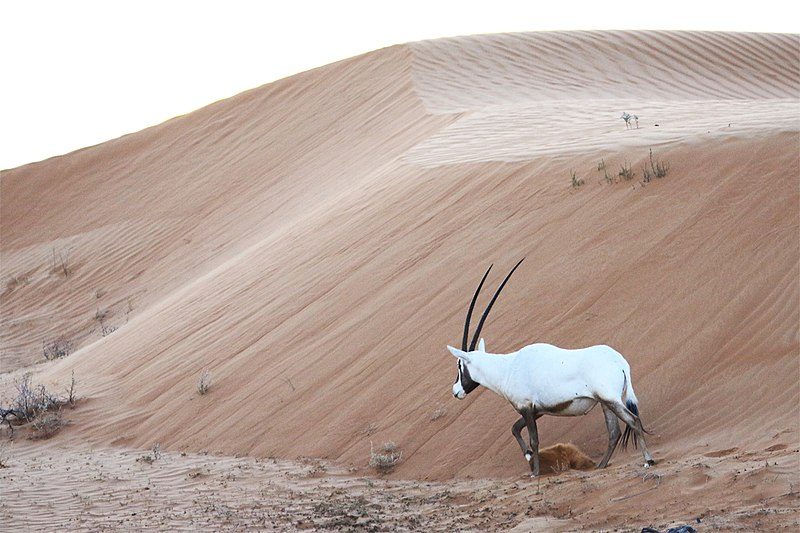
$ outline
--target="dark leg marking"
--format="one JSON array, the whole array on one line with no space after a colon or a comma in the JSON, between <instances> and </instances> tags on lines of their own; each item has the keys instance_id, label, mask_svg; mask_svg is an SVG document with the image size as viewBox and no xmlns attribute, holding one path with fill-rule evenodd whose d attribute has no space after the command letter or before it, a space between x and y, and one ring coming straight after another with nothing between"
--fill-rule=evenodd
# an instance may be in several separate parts
<instances>
[{"instance_id":1,"label":"dark leg marking","mask_svg":"<svg viewBox=\"0 0 800 533\"><path fill-rule=\"evenodd\" d=\"M644 431L639 417L634 414L625 406L620 403L609 403L608 408L633 431L637 442L642 451L646 466L652 466L655 462L646 446L644 435Z\"/></svg>"},{"instance_id":2,"label":"dark leg marking","mask_svg":"<svg viewBox=\"0 0 800 533\"><path fill-rule=\"evenodd\" d=\"M597 468L600 469L606 467L619 441L621 434L617 417L612 410L603 403L601 403L604 415L609 437L607 450L601 461L598 463Z\"/></svg>"},{"instance_id":3,"label":"dark leg marking","mask_svg":"<svg viewBox=\"0 0 800 533\"><path fill-rule=\"evenodd\" d=\"M539 456L538 452L539 448L538 429L537 431L536 419L542 415L537 415L534 409L526 409L521 412L525 421L528 430L532 452L533 464L531 467L531 476L539 476Z\"/></svg>"},{"instance_id":4,"label":"dark leg marking","mask_svg":"<svg viewBox=\"0 0 800 533\"><path fill-rule=\"evenodd\" d=\"M521 434L522 429L526 426L526 421L524 415L512 425L512 434L518 443L523 454L526 455L530 453L532 454L530 448L524 441Z\"/></svg>"},{"instance_id":5,"label":"dark leg marking","mask_svg":"<svg viewBox=\"0 0 800 533\"><path fill-rule=\"evenodd\" d=\"M545 406L540 409L543 411L549 413L558 413L565 410L572 404L572 399L564 402L559 403L552 406Z\"/></svg>"}]
</instances>

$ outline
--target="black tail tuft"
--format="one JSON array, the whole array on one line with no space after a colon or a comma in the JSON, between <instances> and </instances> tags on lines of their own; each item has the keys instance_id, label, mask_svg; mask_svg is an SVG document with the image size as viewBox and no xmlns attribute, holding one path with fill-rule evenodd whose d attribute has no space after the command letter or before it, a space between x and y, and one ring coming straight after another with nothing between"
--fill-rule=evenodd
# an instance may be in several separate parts
<instances>
[{"instance_id":1,"label":"black tail tuft","mask_svg":"<svg viewBox=\"0 0 800 533\"><path fill-rule=\"evenodd\" d=\"M638 448L637 442L635 438L633 438L634 432L630 426L626 424L622 437L621 442L621 446L623 450L627 448L629 441L633 442L634 448ZM628 399L626 403L627 408L638 420L639 416L639 412L637 404L632 401L633 400Z\"/></svg>"}]
</instances>

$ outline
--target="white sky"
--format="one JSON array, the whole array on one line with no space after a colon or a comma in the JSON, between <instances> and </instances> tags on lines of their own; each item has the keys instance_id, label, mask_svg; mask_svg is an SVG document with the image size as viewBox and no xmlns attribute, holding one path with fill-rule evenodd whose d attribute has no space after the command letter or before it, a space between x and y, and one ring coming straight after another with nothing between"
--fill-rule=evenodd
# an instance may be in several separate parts
<instances>
[{"instance_id":1,"label":"white sky","mask_svg":"<svg viewBox=\"0 0 800 533\"><path fill-rule=\"evenodd\" d=\"M800 33L800 21L787 0L760 0L756 2L685 0L593 0L381 1L351 0L209 1L199 0L0 0L0 170L62 154L139 130L257 86L345 58L395 44L447 36L522 31L600 29L667 29L777 32Z\"/></svg>"}]
</instances>

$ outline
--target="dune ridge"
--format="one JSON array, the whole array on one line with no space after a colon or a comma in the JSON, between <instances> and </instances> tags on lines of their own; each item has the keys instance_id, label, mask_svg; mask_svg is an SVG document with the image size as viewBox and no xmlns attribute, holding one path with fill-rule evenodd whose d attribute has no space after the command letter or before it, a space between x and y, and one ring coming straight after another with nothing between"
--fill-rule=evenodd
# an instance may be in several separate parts
<instances>
[{"instance_id":1,"label":"dune ridge","mask_svg":"<svg viewBox=\"0 0 800 533\"><path fill-rule=\"evenodd\" d=\"M609 343L628 358L654 455L664 462L721 449L760 450L773 446L795 447L798 438L800 286L798 224L800 148L798 35L644 32L585 32L463 37L391 47L293 76L120 139L2 173L0 256L4 283L0 316L2 390L7 395L14 377L41 358L41 343L64 335L76 342L74 354L35 369L37 379L59 389L74 371L85 399L58 442L140 448L159 442L166 450L285 458L316 457L355 469L365 468L371 444L393 440L403 448L403 461L391 477L438 480L515 476L527 470L509 430L515 414L501 399L481 389L460 403L449 393L456 368L444 345L458 343L469 298L488 263L497 265L489 286L523 255L527 257L483 329L490 351L510 351L533 341L572 347ZM541 419L542 445L571 441L595 459L605 450L605 431L600 412L577 419ZM670 166L668 177L644 184L640 175L650 151ZM602 160L612 177L626 163L638 173L634 180L608 183L597 167ZM210 393L199 397L195 384L203 369L212 377ZM636 452L616 452L611 466L638 464ZM625 129L621 111L639 114L640 129ZM573 170L586 181L580 188L569 186ZM66 253L69 273L58 272ZM117 329L102 337L102 325Z\"/></svg>"}]
</instances>

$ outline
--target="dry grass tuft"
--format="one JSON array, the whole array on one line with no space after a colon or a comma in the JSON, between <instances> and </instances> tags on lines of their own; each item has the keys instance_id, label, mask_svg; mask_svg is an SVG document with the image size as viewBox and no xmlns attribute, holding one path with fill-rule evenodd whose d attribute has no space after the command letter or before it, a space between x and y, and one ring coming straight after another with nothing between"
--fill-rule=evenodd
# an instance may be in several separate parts
<instances>
[{"instance_id":1,"label":"dry grass tuft","mask_svg":"<svg viewBox=\"0 0 800 533\"><path fill-rule=\"evenodd\" d=\"M28 439L33 440L41 440L50 438L61 430L66 424L60 408L57 409L39 413L35 415L31 422L31 427L34 431L28 434Z\"/></svg>"},{"instance_id":2,"label":"dry grass tuft","mask_svg":"<svg viewBox=\"0 0 800 533\"><path fill-rule=\"evenodd\" d=\"M384 443L381 449L382 451L376 452L371 441L371 450L369 466L375 469L382 474L390 472L399 462L402 455L397 446L394 442L391 441Z\"/></svg>"}]
</instances>

